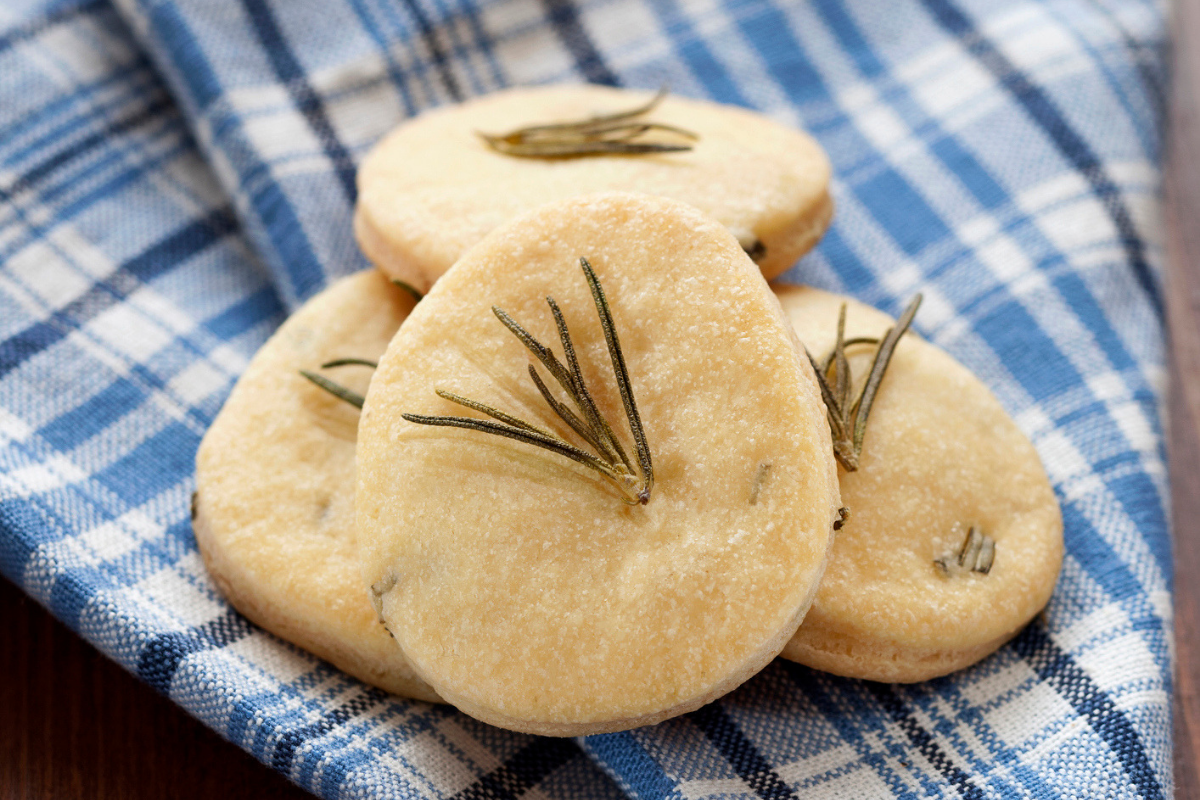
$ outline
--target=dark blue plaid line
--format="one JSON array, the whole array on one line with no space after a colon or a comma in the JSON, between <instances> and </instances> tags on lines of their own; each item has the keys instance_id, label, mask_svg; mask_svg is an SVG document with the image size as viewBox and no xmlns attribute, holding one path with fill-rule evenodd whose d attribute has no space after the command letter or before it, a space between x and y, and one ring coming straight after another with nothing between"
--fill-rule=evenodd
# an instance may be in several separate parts
<instances>
[{"instance_id":1,"label":"dark blue plaid line","mask_svg":"<svg viewBox=\"0 0 1200 800\"><path fill-rule=\"evenodd\" d=\"M453 800L516 800L536 786L545 778L559 768L582 755L578 747L570 739L544 738L539 737L505 760L503 764L453 796Z\"/></svg>"},{"instance_id":2,"label":"dark blue plaid line","mask_svg":"<svg viewBox=\"0 0 1200 800\"><path fill-rule=\"evenodd\" d=\"M214 105L221 94L221 83L176 3L156 4L149 12L152 36L168 49L181 85L181 94L191 99L197 113L213 112L209 121L211 130L224 140L224 145L235 150L250 162L239 176L244 188L262 183L262 188L248 191L251 207L261 222L283 273L290 279L297 299L305 299L325 285L325 273L290 200L270 175L270 171L245 140L241 119L231 109Z\"/></svg>"},{"instance_id":3,"label":"dark blue plaid line","mask_svg":"<svg viewBox=\"0 0 1200 800\"><path fill-rule=\"evenodd\" d=\"M0 36L0 53L32 38L58 25L69 22L78 17L98 11L103 14L112 14L116 13L108 6L107 0L84 0L83 2L58 8L40 17L18 26L11 28Z\"/></svg>"},{"instance_id":4,"label":"dark blue plaid line","mask_svg":"<svg viewBox=\"0 0 1200 800\"><path fill-rule=\"evenodd\" d=\"M718 703L711 703L688 715L687 719L701 730L744 782L763 800L796 800L797 796Z\"/></svg>"},{"instance_id":5,"label":"dark blue plaid line","mask_svg":"<svg viewBox=\"0 0 1200 800\"><path fill-rule=\"evenodd\" d=\"M319 142L325 155L330 159L348 202L353 205L356 198L355 167L347 149L341 142L319 96L310 84L302 66L291 50L269 6L269 0L242 0L243 5L269 61L278 77Z\"/></svg>"},{"instance_id":6,"label":"dark blue plaid line","mask_svg":"<svg viewBox=\"0 0 1200 800\"><path fill-rule=\"evenodd\" d=\"M576 67L589 83L617 86L621 83L618 77L607 64L586 31L577 9L571 0L541 0L549 22L575 61Z\"/></svg>"},{"instance_id":7,"label":"dark blue plaid line","mask_svg":"<svg viewBox=\"0 0 1200 800\"><path fill-rule=\"evenodd\" d=\"M349 0L350 7L358 19L361 28L372 39L386 63L387 72L391 84L399 94L407 116L413 116L419 111L408 85L412 76L407 73L394 58L392 44L388 39L381 24L372 14L364 0ZM412 70L419 78L420 74L418 70Z\"/></svg>"},{"instance_id":8,"label":"dark blue plaid line","mask_svg":"<svg viewBox=\"0 0 1200 800\"><path fill-rule=\"evenodd\" d=\"M491 36L485 29L480 18L479 10L473 0L462 0L462 5L470 28L483 54L492 74L492 86L497 87L507 86L509 82L496 56Z\"/></svg>"},{"instance_id":9,"label":"dark blue plaid line","mask_svg":"<svg viewBox=\"0 0 1200 800\"><path fill-rule=\"evenodd\" d=\"M798 690L815 708L820 715L858 755L861 763L873 769L889 789L896 800L917 800L917 796L889 763L885 755L873 748L863 735L862 728L876 725L882 728L882 722L865 716L862 712L864 700L860 697L862 682L824 673L785 659L776 659L775 664L779 665Z\"/></svg>"},{"instance_id":10,"label":"dark blue plaid line","mask_svg":"<svg viewBox=\"0 0 1200 800\"><path fill-rule=\"evenodd\" d=\"M120 65L109 64L100 77L75 83L38 105L37 112L4 121L5 127L0 132L0 143L14 148L3 157L3 164L14 169L25 160L38 157L45 149L55 147L65 138L76 134L97 124L106 124L108 109L131 103L130 98L145 104L151 97L166 95L147 57L140 55L133 60ZM38 128L40 131L23 143L20 139ZM102 106L97 107L97 98L106 98Z\"/></svg>"},{"instance_id":11,"label":"dark blue plaid line","mask_svg":"<svg viewBox=\"0 0 1200 800\"><path fill-rule=\"evenodd\" d=\"M271 764L274 769L286 775L290 773L296 750L308 740L319 738L352 718L361 714L387 700L390 696L385 692L373 687L364 687L360 694L326 714L317 723L284 732L274 747Z\"/></svg>"},{"instance_id":12,"label":"dark blue plaid line","mask_svg":"<svg viewBox=\"0 0 1200 800\"><path fill-rule=\"evenodd\" d=\"M106 123L99 129L77 140L64 142L62 147L14 178L7 186L0 186L0 198L11 203L14 196L22 192L31 190L60 170L103 146L110 145L113 138L130 132L149 122L155 121L163 114L174 109L173 104L165 94L161 95L139 110L114 122ZM76 127L86 126L87 122L77 121Z\"/></svg>"},{"instance_id":13,"label":"dark blue plaid line","mask_svg":"<svg viewBox=\"0 0 1200 800\"><path fill-rule=\"evenodd\" d=\"M1154 118L1151 122L1154 130L1161 130L1166 118L1167 99L1164 78L1155 72L1147 62L1161 63L1158 47L1138 41L1123 23L1118 15L1102 0L1092 0L1092 4L1106 19L1120 37L1150 97Z\"/></svg>"},{"instance_id":14,"label":"dark blue plaid line","mask_svg":"<svg viewBox=\"0 0 1200 800\"><path fill-rule=\"evenodd\" d=\"M907 707L904 701L887 685L867 681L863 684L917 749L934 768L953 786L960 796L969 800L983 800L984 795L982 791L960 767L956 765L930 732L923 727Z\"/></svg>"},{"instance_id":15,"label":"dark blue plaid line","mask_svg":"<svg viewBox=\"0 0 1200 800\"><path fill-rule=\"evenodd\" d=\"M1046 12L1058 20L1087 56L1119 105L1123 108L1128 118L1131 131L1141 145L1147 157L1157 164L1159 160L1158 129L1154 119L1147 120L1137 107L1139 99L1144 101L1144 110L1154 114L1152 95L1147 101L1139 89L1129 90L1118 75L1110 65L1111 45L1107 36L1102 39L1099 45L1094 45L1085 31L1079 29L1073 22L1073 15L1066 13L1053 4L1047 4ZM1125 67L1125 59L1122 55L1119 59L1119 67Z\"/></svg>"},{"instance_id":16,"label":"dark blue plaid line","mask_svg":"<svg viewBox=\"0 0 1200 800\"><path fill-rule=\"evenodd\" d=\"M182 662L187 656L204 651L224 647L242 639L254 629L248 621L234 610L230 609L215 619L186 631L166 633L155 636L144 646L138 658L137 675L158 691L168 693L171 683Z\"/></svg>"},{"instance_id":17,"label":"dark blue plaid line","mask_svg":"<svg viewBox=\"0 0 1200 800\"><path fill-rule=\"evenodd\" d=\"M1065 159L1086 179L1116 228L1135 277L1160 319L1164 319L1163 302L1154 276L1145 256L1144 244L1138 235L1130 213L1123 202L1119 190L1085 140L1073 129L1048 96L1000 52L999 48L978 31L963 12L947 0L921 0L942 27L958 39L961 45L1000 82L1043 130Z\"/></svg>"},{"instance_id":18,"label":"dark blue plaid line","mask_svg":"<svg viewBox=\"0 0 1200 800\"><path fill-rule=\"evenodd\" d=\"M403 0L404 5L412 16L417 25L422 41L430 53L442 82L451 98L456 101L463 99L463 94L444 50L438 38L436 30L428 17L420 6L419 0Z\"/></svg>"},{"instance_id":19,"label":"dark blue plaid line","mask_svg":"<svg viewBox=\"0 0 1200 800\"><path fill-rule=\"evenodd\" d=\"M1015 649L1041 679L1050 685L1082 716L1087 720L1094 731L1105 741L1145 800L1161 800L1164 796L1139 736L1127 717L1113 701L1069 655L1055 644L1040 622L1036 620L1013 640Z\"/></svg>"},{"instance_id":20,"label":"dark blue plaid line","mask_svg":"<svg viewBox=\"0 0 1200 800\"><path fill-rule=\"evenodd\" d=\"M459 32L459 26L454 23L454 18L458 16L454 10L449 10L443 0L431 0L442 20L442 29L450 44L449 53L455 62L459 63L471 86L467 94L477 94L487 91L487 86L480 76L472 56L484 49L479 42L464 42ZM468 23L468 28L472 37L477 27L473 27ZM453 62L447 61L447 68L451 67ZM421 0L412 0L415 4ZM452 68L449 73L453 75ZM464 14L464 18L470 15Z\"/></svg>"},{"instance_id":21,"label":"dark blue plaid line","mask_svg":"<svg viewBox=\"0 0 1200 800\"><path fill-rule=\"evenodd\" d=\"M106 280L95 283L81 296L59 310L52 312L48 320L36 322L0 343L0 379L25 362L63 339L86 322L125 299L144 283L178 266L238 230L230 208L221 208L178 229L117 268Z\"/></svg>"},{"instance_id":22,"label":"dark blue plaid line","mask_svg":"<svg viewBox=\"0 0 1200 800\"><path fill-rule=\"evenodd\" d=\"M648 0L648 4L659 18L666 34L670 37L676 51L704 86L707 94L715 101L744 106L750 106L740 88L710 49L704 39L697 34L689 16L681 6L679 0Z\"/></svg>"}]
</instances>

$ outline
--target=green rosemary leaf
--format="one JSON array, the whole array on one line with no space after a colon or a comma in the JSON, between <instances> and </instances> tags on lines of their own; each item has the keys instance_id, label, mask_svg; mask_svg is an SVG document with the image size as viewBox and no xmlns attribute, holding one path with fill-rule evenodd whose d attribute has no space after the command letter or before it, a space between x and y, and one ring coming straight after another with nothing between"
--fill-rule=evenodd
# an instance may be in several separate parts
<instances>
[{"instance_id":1,"label":"green rosemary leaf","mask_svg":"<svg viewBox=\"0 0 1200 800\"><path fill-rule=\"evenodd\" d=\"M575 390L572 378L570 374L549 349L504 311L494 305L492 310L495 315L526 347L547 369L564 390L575 399Z\"/></svg>"},{"instance_id":2,"label":"green rosemary leaf","mask_svg":"<svg viewBox=\"0 0 1200 800\"><path fill-rule=\"evenodd\" d=\"M634 482L630 476L619 473L609 464L555 436L548 436L534 431L489 421L463 417L418 415L405 413L401 416L408 421L424 425L456 427L485 432L535 445L567 457L594 470L608 478L622 490L626 503L635 504L640 501L640 495L633 495Z\"/></svg>"},{"instance_id":3,"label":"green rosemary leaf","mask_svg":"<svg viewBox=\"0 0 1200 800\"><path fill-rule=\"evenodd\" d=\"M630 387L628 374L608 306L598 280L585 259L580 259L595 301L637 449L642 476L639 482L610 425L599 412L586 386L565 319L553 297L546 298L556 323L569 369L550 350L500 308L493 306L493 312L505 327L535 355L579 408L583 418L555 398L533 364L528 365L528 372L539 392L552 410L592 447L600 453L599 457L579 448L556 435L487 405L440 389L436 392L443 398L488 415L499 422L463 417L403 414L404 419L419 424L459 427L511 438L566 456L602 474L619 489L625 502L635 505L647 503L654 482L649 451Z\"/></svg>"},{"instance_id":4,"label":"green rosemary leaf","mask_svg":"<svg viewBox=\"0 0 1200 800\"><path fill-rule=\"evenodd\" d=\"M530 363L528 370L531 377L543 398L551 408L562 419L582 438L590 445L605 455L611 462L615 460L615 454L610 453L598 437L597 431L582 420L564 404L559 402L552 394L537 372L534 366Z\"/></svg>"},{"instance_id":5,"label":"green rosemary leaf","mask_svg":"<svg viewBox=\"0 0 1200 800\"><path fill-rule=\"evenodd\" d=\"M848 429L851 424L850 415L851 411L848 401L851 385L848 362L845 355L844 342L844 334L847 304L843 303L840 308L838 317L836 341L834 351L834 364L836 372L836 382L835 393L841 414L841 421L843 429Z\"/></svg>"},{"instance_id":6,"label":"green rosemary leaf","mask_svg":"<svg viewBox=\"0 0 1200 800\"><path fill-rule=\"evenodd\" d=\"M586 258L580 257L580 264L588 282L599 317L630 428L634 438L640 467L643 475L644 487L639 495L639 501L644 504L648 501L654 480L651 456L634 398L626 365L608 303L598 279Z\"/></svg>"},{"instance_id":7,"label":"green rosemary leaf","mask_svg":"<svg viewBox=\"0 0 1200 800\"><path fill-rule=\"evenodd\" d=\"M650 102L631 110L586 118L582 120L528 126L498 135L477 133L489 146L499 152L516 157L564 158L597 155L631 155L678 152L692 149L691 142L698 138L693 132L667 124L635 120L653 110L666 95L665 87ZM656 133L663 133L682 138L688 142L654 141L639 138Z\"/></svg>"},{"instance_id":8,"label":"green rosemary leaf","mask_svg":"<svg viewBox=\"0 0 1200 800\"><path fill-rule=\"evenodd\" d=\"M514 131L510 136L520 134L525 136L547 132L565 131L576 130L582 127L601 126L636 118L650 112L661 103L668 93L667 86L662 86L654 97L641 106L625 111L593 116L580 121L571 121L530 126Z\"/></svg>"},{"instance_id":9,"label":"green rosemary leaf","mask_svg":"<svg viewBox=\"0 0 1200 800\"><path fill-rule=\"evenodd\" d=\"M487 405L441 389L435 389L435 393L442 398L471 409L479 411L507 424L549 437L553 437L553 434L532 424Z\"/></svg>"},{"instance_id":10,"label":"green rosemary leaf","mask_svg":"<svg viewBox=\"0 0 1200 800\"><path fill-rule=\"evenodd\" d=\"M377 368L377 362L364 359L354 358L344 358L333 360L322 364L320 368L324 369L353 365L362 366L366 366L372 368Z\"/></svg>"},{"instance_id":11,"label":"green rosemary leaf","mask_svg":"<svg viewBox=\"0 0 1200 800\"><path fill-rule=\"evenodd\" d=\"M827 416L835 444L845 439L845 430L842 424L839 404L825 376L825 369L821 368L806 349L806 354L813 368L822 396L823 401L827 408ZM835 453L841 462L842 458L835 445Z\"/></svg>"},{"instance_id":12,"label":"green rosemary leaf","mask_svg":"<svg viewBox=\"0 0 1200 800\"><path fill-rule=\"evenodd\" d=\"M418 303L423 299L423 294L410 284L399 279L392 278L391 283L411 294Z\"/></svg>"},{"instance_id":13,"label":"green rosemary leaf","mask_svg":"<svg viewBox=\"0 0 1200 800\"><path fill-rule=\"evenodd\" d=\"M563 142L531 142L515 144L485 137L486 141L495 149L505 154L520 157L562 158L595 155L635 155L691 151L692 146L688 144L677 144L642 142L599 141Z\"/></svg>"},{"instance_id":14,"label":"green rosemary leaf","mask_svg":"<svg viewBox=\"0 0 1200 800\"><path fill-rule=\"evenodd\" d=\"M835 456L844 469L851 472L857 470L867 423L873 402L898 341L908 329L923 297L918 293L910 303L895 326L888 330L882 340L871 337L854 337L846 340L844 333L847 306L844 302L839 311L836 340L833 350L819 363L809 354L827 409ZM872 367L862 391L854 402L850 402L853 380L845 352L848 347L862 344L876 344L877 348ZM835 373L835 384L831 387L827 376L831 366Z\"/></svg>"},{"instance_id":15,"label":"green rosemary leaf","mask_svg":"<svg viewBox=\"0 0 1200 800\"><path fill-rule=\"evenodd\" d=\"M855 418L853 439L856 454L860 453L868 419L873 402L895 349L901 337L908 329L923 299L921 294L917 294L910 303L896 324L885 335L879 347L865 386L854 410Z\"/></svg>"},{"instance_id":16,"label":"green rosemary leaf","mask_svg":"<svg viewBox=\"0 0 1200 800\"><path fill-rule=\"evenodd\" d=\"M320 388L360 409L363 407L364 400L363 396L320 375L306 370L299 370L300 374Z\"/></svg>"},{"instance_id":17,"label":"green rosemary leaf","mask_svg":"<svg viewBox=\"0 0 1200 800\"><path fill-rule=\"evenodd\" d=\"M843 349L859 345L867 344L878 345L880 339L873 337L853 337L842 342ZM827 373L833 362L836 352L832 350L825 359L821 362L820 369L821 373Z\"/></svg>"},{"instance_id":18,"label":"green rosemary leaf","mask_svg":"<svg viewBox=\"0 0 1200 800\"><path fill-rule=\"evenodd\" d=\"M551 296L546 299L556 323L568 368L576 390L574 397L587 420L590 428L596 432L597 449L606 451L611 461L620 460L631 473L633 466L611 427L600 413L586 387L566 322L557 304Z\"/></svg>"}]
</instances>

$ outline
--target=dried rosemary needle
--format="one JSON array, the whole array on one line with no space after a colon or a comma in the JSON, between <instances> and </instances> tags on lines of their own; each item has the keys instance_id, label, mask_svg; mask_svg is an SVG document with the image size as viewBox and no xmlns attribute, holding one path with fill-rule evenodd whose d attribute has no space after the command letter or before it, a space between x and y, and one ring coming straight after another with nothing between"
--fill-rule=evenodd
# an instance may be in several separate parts
<instances>
[{"instance_id":1,"label":"dried rosemary needle","mask_svg":"<svg viewBox=\"0 0 1200 800\"><path fill-rule=\"evenodd\" d=\"M855 337L848 340L844 336L846 312L846 304L842 304L839 312L836 342L832 351L819 363L809 354L828 412L835 457L847 471L857 471L868 420L875 397L899 340L908 329L923 297L919 294L914 297L896 324L887 331L881 339L870 337ZM852 398L853 379L846 353L846 348L860 345L876 345L876 353L871 369L860 393ZM832 368L834 384L830 385L829 373Z\"/></svg>"},{"instance_id":2,"label":"dried rosemary needle","mask_svg":"<svg viewBox=\"0 0 1200 800\"><path fill-rule=\"evenodd\" d=\"M553 297L546 298L557 327L566 362L565 367L550 350L500 308L493 306L493 313L538 359L576 406L578 413L556 399L532 364L528 369L533 382L551 409L594 450L594 454L572 444L553 433L485 404L439 389L435 392L443 398L491 417L495 422L469 417L402 414L404 419L418 424L466 428L524 442L571 459L599 473L617 487L628 504L645 504L649 501L654 481L652 462L610 309L601 285L586 258L581 257L579 261L590 288L604 334L638 459L638 468L634 467L609 423L598 410L585 383L566 322Z\"/></svg>"},{"instance_id":3,"label":"dried rosemary needle","mask_svg":"<svg viewBox=\"0 0 1200 800\"><path fill-rule=\"evenodd\" d=\"M529 125L500 135L478 134L491 148L506 155L535 158L561 158L600 155L633 155L689 151L698 137L695 133L676 126L646 121L642 118L651 113L668 94L664 87L647 103L626 111L594 116L576 121Z\"/></svg>"}]
</instances>

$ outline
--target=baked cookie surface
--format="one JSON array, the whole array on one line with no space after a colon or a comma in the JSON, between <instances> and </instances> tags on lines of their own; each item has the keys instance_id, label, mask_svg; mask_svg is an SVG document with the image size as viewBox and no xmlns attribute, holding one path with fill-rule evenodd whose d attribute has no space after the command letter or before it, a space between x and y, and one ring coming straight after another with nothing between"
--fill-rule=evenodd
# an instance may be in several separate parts
<instances>
[{"instance_id":1,"label":"baked cookie surface","mask_svg":"<svg viewBox=\"0 0 1200 800\"><path fill-rule=\"evenodd\" d=\"M809 615L783 651L784 657L836 674L886 682L916 682L958 670L990 654L1018 632L1049 600L1061 563L1063 551L1061 512L1036 451L991 393L974 375L943 351L910 332L901 337L872 407L857 472L839 471L842 500L851 516L835 537L828 568ZM848 305L845 337L880 337L894 322L889 316L851 299L810 288L780 285L774 288L797 333L818 362L833 349L840 305ZM994 541L994 554L987 572L957 562L971 528ZM868 346L847 349L856 382L868 373L875 348Z\"/></svg>"},{"instance_id":2,"label":"baked cookie surface","mask_svg":"<svg viewBox=\"0 0 1200 800\"><path fill-rule=\"evenodd\" d=\"M193 526L207 568L227 600L252 621L365 681L399 695L437 702L437 695L415 674L373 611L358 563L354 511L355 444L360 410L318 388L298 373L339 357L378 358L414 304L410 294L390 284L377 270L367 270L333 284L292 315L256 354L204 438L198 451ZM360 366L327 373L342 385L363 393L372 372Z\"/></svg>"},{"instance_id":3,"label":"baked cookie surface","mask_svg":"<svg viewBox=\"0 0 1200 800\"><path fill-rule=\"evenodd\" d=\"M692 151L646 155L606 155L570 158L525 158L497 153L478 134L498 134L535 123L581 119L645 104L654 94L589 85L509 89L429 112L402 124L372 149L359 168L355 232L364 254L388 274L423 291L493 228L544 203L593 192L621 190L671 197L694 206L728 227L748 251L764 247L756 261L768 279L784 272L820 239L834 209L828 191L831 167L821 147L808 135L741 108L670 96L645 116L648 120L678 126L698 134Z\"/></svg>"},{"instance_id":4,"label":"baked cookie surface","mask_svg":"<svg viewBox=\"0 0 1200 800\"><path fill-rule=\"evenodd\" d=\"M827 423L814 379L769 288L728 230L679 202L648 196L608 194L557 202L495 230L439 281L393 340L372 382L360 427L357 504L365 582L372 584L383 617L417 670L448 702L493 725L548 735L577 735L635 727L694 709L739 685L774 657L797 628L822 573L838 497ZM613 484L581 464L526 443L470 430L414 424L401 414L477 415L434 394L437 388L480 401L579 444L580 439L552 412L527 375L532 356L492 312L495 305L564 358L547 296L561 309L589 392L632 458L634 445L595 304L580 266L581 255L592 265L607 298L653 464L654 483L647 503L627 505ZM537 368L562 403L566 396L538 363Z\"/></svg>"}]
</instances>

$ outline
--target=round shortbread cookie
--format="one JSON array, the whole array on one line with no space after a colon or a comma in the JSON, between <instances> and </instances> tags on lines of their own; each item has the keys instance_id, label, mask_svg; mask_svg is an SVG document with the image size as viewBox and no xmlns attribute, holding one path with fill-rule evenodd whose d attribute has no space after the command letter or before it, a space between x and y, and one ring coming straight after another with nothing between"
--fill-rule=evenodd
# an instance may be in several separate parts
<instances>
[{"instance_id":1,"label":"round shortbread cookie","mask_svg":"<svg viewBox=\"0 0 1200 800\"><path fill-rule=\"evenodd\" d=\"M262 627L328 661L352 675L395 694L431 701L440 699L414 672L375 614L358 565L354 510L355 444L360 410L308 382L298 370L317 370L323 362L342 357L377 359L414 305L410 294L390 284L377 270L367 270L333 284L290 317L254 357L202 441L197 457L193 526L206 566L221 591L240 612ZM372 371L361 366L327 373L339 383L358 392L364 391Z\"/></svg>"},{"instance_id":2,"label":"round shortbread cookie","mask_svg":"<svg viewBox=\"0 0 1200 800\"><path fill-rule=\"evenodd\" d=\"M858 471L839 470L842 499L851 514L835 538L828 568L810 612L783 652L785 658L844 676L889 682L913 682L943 675L972 664L1004 644L1044 607L1053 589L1064 552L1059 506L1035 449L983 383L945 352L910 332L901 337L871 410ZM833 348L840 305L848 305L845 337L880 337L894 322L889 316L851 299L810 288L780 285L774 288L797 333L819 363ZM987 574L957 564L971 527L994 541L994 556ZM874 346L847 349L856 390L871 368Z\"/></svg>"},{"instance_id":3,"label":"round shortbread cookie","mask_svg":"<svg viewBox=\"0 0 1200 800\"><path fill-rule=\"evenodd\" d=\"M822 149L809 135L742 108L668 96L645 118L690 130L699 136L692 151L645 155L607 155L552 159L516 157L491 150L478 133L499 134L524 126L626 110L646 102L653 94L591 85L572 85L507 90L426 113L398 127L370 151L358 171L359 197L355 215L355 232L364 254L389 275L424 291L469 248L500 224L545 203L594 192L621 190L671 197L694 206L729 228L748 251L755 250L758 266L768 279L782 273L819 240L832 216L833 204L828 191L831 167Z\"/></svg>"},{"instance_id":4,"label":"round shortbread cookie","mask_svg":"<svg viewBox=\"0 0 1200 800\"><path fill-rule=\"evenodd\" d=\"M357 506L364 573L386 621L415 668L448 701L485 722L526 732L564 736L625 729L687 712L731 690L775 657L803 618L822 572L838 497L828 429L815 380L768 285L728 231L689 206L664 198L614 193L553 203L495 230L437 283L389 346L369 390L359 434ZM435 396L439 388L487 404L580 443L539 395L528 374L529 353L491 311L498 306L555 352L563 353L546 297L561 306L589 392L636 465L634 442L580 256L588 258L606 294L653 465L654 484L647 503L627 505L612 482L561 455L479 431L414 424L403 413L484 417ZM566 394L546 376L560 402Z\"/></svg>"}]
</instances>

